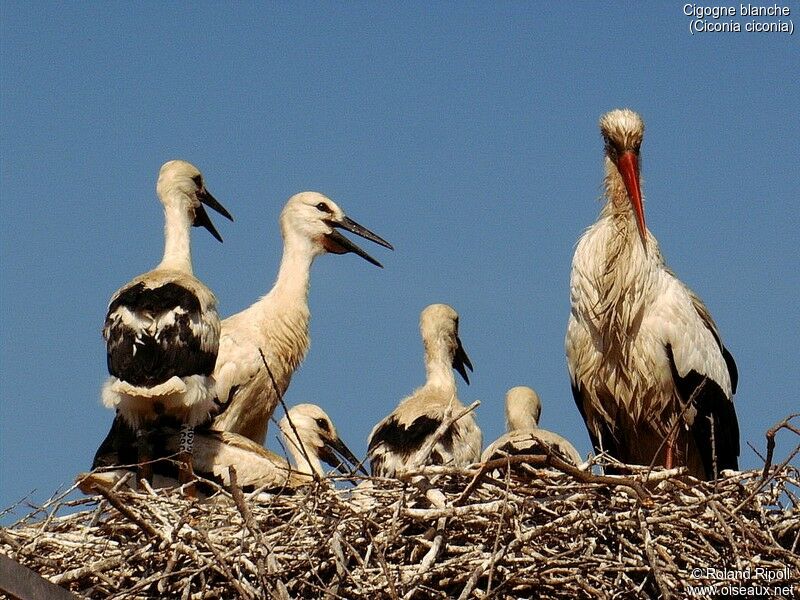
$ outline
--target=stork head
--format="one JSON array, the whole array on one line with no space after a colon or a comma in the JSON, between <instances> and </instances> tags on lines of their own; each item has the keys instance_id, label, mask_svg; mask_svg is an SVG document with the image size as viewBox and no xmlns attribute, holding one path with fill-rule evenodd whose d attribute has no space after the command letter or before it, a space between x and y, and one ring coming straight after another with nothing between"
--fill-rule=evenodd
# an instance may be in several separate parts
<instances>
[{"instance_id":1,"label":"stork head","mask_svg":"<svg viewBox=\"0 0 800 600\"><path fill-rule=\"evenodd\" d=\"M339 437L330 418L319 406L312 404L300 404L291 408L279 423L284 442L294 458L300 471L305 464L310 470L321 476L325 474L320 463L320 459L344 474L351 474L356 467L366 476L368 474L354 455Z\"/></svg>"},{"instance_id":2,"label":"stork head","mask_svg":"<svg viewBox=\"0 0 800 600\"><path fill-rule=\"evenodd\" d=\"M420 315L420 330L426 354L429 358L443 356L452 362L452 367L460 374L467 384L469 384L467 369L473 370L472 364L463 347L458 334L459 315L451 306L444 304L433 304L426 307Z\"/></svg>"},{"instance_id":3,"label":"stork head","mask_svg":"<svg viewBox=\"0 0 800 600\"><path fill-rule=\"evenodd\" d=\"M203 205L208 206L232 221L232 216L205 188L202 174L194 165L182 160L173 160L165 163L160 170L156 188L158 196L165 207L175 204L188 213L191 217L193 226L201 226L207 229L218 241L222 242L222 238L211 221Z\"/></svg>"},{"instance_id":4,"label":"stork head","mask_svg":"<svg viewBox=\"0 0 800 600\"><path fill-rule=\"evenodd\" d=\"M508 431L531 429L537 428L541 412L541 401L536 391L529 387L525 386L517 386L508 390L505 401L506 423Z\"/></svg>"},{"instance_id":5,"label":"stork head","mask_svg":"<svg viewBox=\"0 0 800 600\"><path fill-rule=\"evenodd\" d=\"M280 221L284 238L298 237L308 242L315 256L328 252L337 254L354 253L375 265L382 268L380 263L343 235L338 230L343 229L390 249L394 249L391 244L348 217L338 205L320 193L307 191L299 193L291 197L282 211Z\"/></svg>"},{"instance_id":6,"label":"stork head","mask_svg":"<svg viewBox=\"0 0 800 600\"><path fill-rule=\"evenodd\" d=\"M634 210L639 232L642 240L646 241L646 230L640 182L639 165L639 155L644 132L644 122L638 114L628 109L618 109L607 113L601 117L599 124L605 143L605 149L606 157L613 163L623 180L627 193L628 198Z\"/></svg>"}]
</instances>

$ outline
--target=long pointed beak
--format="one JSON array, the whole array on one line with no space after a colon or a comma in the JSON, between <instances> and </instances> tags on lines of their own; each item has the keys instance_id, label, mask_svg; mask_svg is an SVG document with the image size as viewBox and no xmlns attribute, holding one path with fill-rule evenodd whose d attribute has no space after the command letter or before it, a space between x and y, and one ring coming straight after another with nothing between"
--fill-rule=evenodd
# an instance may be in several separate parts
<instances>
[{"instance_id":1,"label":"long pointed beak","mask_svg":"<svg viewBox=\"0 0 800 600\"><path fill-rule=\"evenodd\" d=\"M637 224L643 244L646 242L646 229L639 177L638 160L637 156L632 152L624 152L618 159L617 166L621 174L630 200L636 215Z\"/></svg>"},{"instance_id":2,"label":"long pointed beak","mask_svg":"<svg viewBox=\"0 0 800 600\"><path fill-rule=\"evenodd\" d=\"M204 188L197 192L198 199L202 204L195 209L195 217L192 225L197 227L201 226L207 229L219 242L223 241L220 235L211 221L203 205L204 204L233 222L233 216Z\"/></svg>"},{"instance_id":3,"label":"long pointed beak","mask_svg":"<svg viewBox=\"0 0 800 600\"><path fill-rule=\"evenodd\" d=\"M369 475L360 462L341 439L337 437L333 440L324 440L324 445L320 453L320 458L329 465L335 468L341 473L345 475L352 475L355 468L365 475ZM351 468L347 469L347 464L351 465Z\"/></svg>"},{"instance_id":4,"label":"long pointed beak","mask_svg":"<svg viewBox=\"0 0 800 600\"><path fill-rule=\"evenodd\" d=\"M471 372L474 370L471 362L462 345L460 338L457 337L457 348L453 360L452 366L462 377L469 386L470 383L467 372L467 368Z\"/></svg>"},{"instance_id":5,"label":"long pointed beak","mask_svg":"<svg viewBox=\"0 0 800 600\"><path fill-rule=\"evenodd\" d=\"M324 237L324 245L326 250L333 253L340 254L352 252L378 267L383 268L383 265L350 240L334 229L333 231ZM392 250L395 248L388 242L348 217L344 216L341 221L328 220L327 224L334 228L341 228Z\"/></svg>"}]
</instances>

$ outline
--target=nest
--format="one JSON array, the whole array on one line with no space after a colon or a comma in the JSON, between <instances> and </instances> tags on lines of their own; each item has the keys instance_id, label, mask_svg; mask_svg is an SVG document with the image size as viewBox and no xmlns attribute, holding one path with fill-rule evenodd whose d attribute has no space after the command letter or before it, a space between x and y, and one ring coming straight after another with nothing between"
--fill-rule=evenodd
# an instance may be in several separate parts
<instances>
[{"instance_id":1,"label":"nest","mask_svg":"<svg viewBox=\"0 0 800 600\"><path fill-rule=\"evenodd\" d=\"M715 482L698 482L678 470L638 469L622 475L597 475L595 467L576 469L551 456L516 457L459 470L433 466L398 480L366 478L355 487L324 478L290 494L243 493L235 482L204 500L188 499L180 489L134 491L98 490L98 495L71 501L58 497L0 533L0 551L75 594L90 598L393 598L683 598L708 585L701 594L790 597L800 590L800 471L790 463L800 447L779 465L771 465L773 444L761 470L730 473ZM798 432L787 420L782 426Z\"/></svg>"}]
</instances>

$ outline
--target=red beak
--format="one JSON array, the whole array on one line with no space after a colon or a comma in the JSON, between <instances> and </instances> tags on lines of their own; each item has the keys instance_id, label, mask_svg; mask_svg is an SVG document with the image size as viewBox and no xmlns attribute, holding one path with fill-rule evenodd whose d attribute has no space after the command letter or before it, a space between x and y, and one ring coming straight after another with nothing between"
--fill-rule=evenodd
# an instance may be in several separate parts
<instances>
[{"instance_id":1,"label":"red beak","mask_svg":"<svg viewBox=\"0 0 800 600\"><path fill-rule=\"evenodd\" d=\"M638 157L632 152L625 152L618 158L617 165L624 182L628 195L635 212L639 231L643 244L646 239L646 228L639 180Z\"/></svg>"}]
</instances>

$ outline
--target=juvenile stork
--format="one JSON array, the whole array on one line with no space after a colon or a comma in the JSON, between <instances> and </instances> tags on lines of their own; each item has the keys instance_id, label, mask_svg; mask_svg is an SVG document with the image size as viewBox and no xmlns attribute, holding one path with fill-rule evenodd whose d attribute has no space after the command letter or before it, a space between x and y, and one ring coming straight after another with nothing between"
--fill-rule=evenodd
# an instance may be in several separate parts
<instances>
[{"instance_id":1,"label":"juvenile stork","mask_svg":"<svg viewBox=\"0 0 800 600\"><path fill-rule=\"evenodd\" d=\"M292 456L292 464L281 456L264 448L261 444L233 432L198 429L194 438L193 461L195 473L204 478L218 481L224 485L230 485L230 466L235 468L239 485L246 490L260 488L270 490L291 489L310 483L315 475L323 478L326 474L322 461L348 475L357 468L366 474L353 454L340 438L329 416L318 406L311 404L300 404L290 409L279 425L284 446ZM93 468L102 470L95 473L81 475L78 479L84 493L90 493L96 484L106 489L112 487L128 472L123 468L104 470L135 459L128 451L129 445L119 443L126 433L120 432L113 439L118 447L107 446L96 456ZM178 431L169 427L161 427L154 434L162 458L180 453L181 437ZM157 488L175 485L174 470L168 461L155 462L156 481Z\"/></svg>"},{"instance_id":2,"label":"juvenile stork","mask_svg":"<svg viewBox=\"0 0 800 600\"><path fill-rule=\"evenodd\" d=\"M314 473L322 478L325 474L321 461L345 474L351 473L347 468L347 464L367 475L366 471L355 456L339 437L329 416L317 405L305 403L292 407L278 424L284 445L292 455L296 471L307 474Z\"/></svg>"},{"instance_id":3,"label":"juvenile stork","mask_svg":"<svg viewBox=\"0 0 800 600\"><path fill-rule=\"evenodd\" d=\"M581 463L581 457L572 444L561 435L539 428L538 424L541 414L541 401L535 390L526 386L517 386L507 391L505 405L507 432L486 448L481 457L483 462L509 455L534 455L547 454L551 449L558 456L567 462L577 465Z\"/></svg>"},{"instance_id":4,"label":"juvenile stork","mask_svg":"<svg viewBox=\"0 0 800 600\"><path fill-rule=\"evenodd\" d=\"M231 215L206 189L199 169L184 161L174 160L164 164L161 168L156 188L165 213L165 247L162 261L156 268L138 277L118 290L111 298L103 330L107 346L107 363L110 376L102 388L102 399L106 406L117 410L118 414L136 433L141 477L150 479L151 471L147 463L151 453L147 431L159 417L169 417L181 424L182 430L184 468L180 475L187 480L191 477L192 434L194 426L208 419L215 397L212 375L219 343L220 326L214 294L193 275L190 246L190 227L204 226L221 242L221 238L202 205L206 205L231 220Z\"/></svg>"},{"instance_id":5,"label":"juvenile stork","mask_svg":"<svg viewBox=\"0 0 800 600\"><path fill-rule=\"evenodd\" d=\"M479 460L482 443L482 434L472 413L464 415L445 430L427 458L419 455L423 452L429 438L433 436L449 412L454 419L465 407L458 401L454 368L469 385L467 369L472 370L472 365L458 336L458 313L450 306L443 304L433 304L423 310L420 317L420 329L425 351L426 383L400 402L396 409L373 428L368 440L368 454L373 475L391 477L408 465L441 464L465 466Z\"/></svg>"},{"instance_id":6,"label":"juvenile stork","mask_svg":"<svg viewBox=\"0 0 800 600\"><path fill-rule=\"evenodd\" d=\"M639 155L645 126L640 116L628 109L609 112L600 119L600 127L605 143L605 204L596 223L581 236L574 255L571 277L571 309L566 338L566 353L574 398L584 419L596 452L605 451L622 462L646 465L685 466L690 474L702 479L714 479L722 469L738 469L739 429L732 397L737 386L737 368L703 302L665 266L656 238L646 229L639 173Z\"/></svg>"},{"instance_id":7,"label":"juvenile stork","mask_svg":"<svg viewBox=\"0 0 800 600\"><path fill-rule=\"evenodd\" d=\"M343 229L390 249L391 244L349 218L336 203L318 192L303 192L290 197L280 216L280 225L284 243L284 251L276 282L270 292L248 308L225 319L222 324L219 354L214 372L219 400L223 405L223 412L215 418L213 428L237 433L260 443L264 443L269 419L289 385L293 373L304 358L309 346L309 313L308 298L311 266L315 258L327 252L342 254L352 252L378 267L382 265L338 231ZM260 352L264 354L269 370L265 369Z\"/></svg>"}]
</instances>

